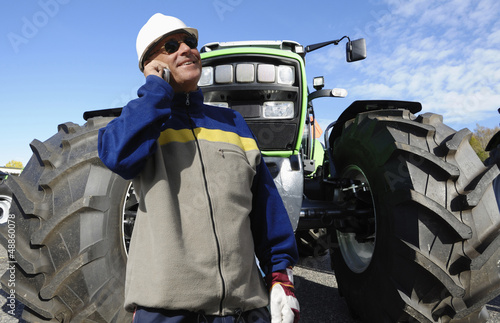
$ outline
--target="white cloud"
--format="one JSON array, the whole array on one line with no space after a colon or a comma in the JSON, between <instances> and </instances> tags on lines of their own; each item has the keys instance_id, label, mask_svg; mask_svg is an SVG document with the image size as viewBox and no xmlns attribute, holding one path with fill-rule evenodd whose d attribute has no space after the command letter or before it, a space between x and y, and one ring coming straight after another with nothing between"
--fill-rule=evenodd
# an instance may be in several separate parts
<instances>
[{"instance_id":1,"label":"white cloud","mask_svg":"<svg viewBox=\"0 0 500 323\"><path fill-rule=\"evenodd\" d=\"M347 85L351 98L360 99L403 99L421 101L425 110L443 114L447 123L466 124L480 121L495 115L500 103L500 23L500 4L493 0L436 0L418 0L414 1L386 0L387 9L372 14L375 20L367 23L366 27L359 30L361 37L366 37L368 46L368 59L355 66L358 73ZM317 57L315 63L339 60L332 49L321 58Z\"/></svg>"},{"instance_id":2,"label":"white cloud","mask_svg":"<svg viewBox=\"0 0 500 323\"><path fill-rule=\"evenodd\" d=\"M500 44L500 28L496 28L497 30L489 35L487 39L487 41L491 47L491 45L496 45Z\"/></svg>"}]
</instances>

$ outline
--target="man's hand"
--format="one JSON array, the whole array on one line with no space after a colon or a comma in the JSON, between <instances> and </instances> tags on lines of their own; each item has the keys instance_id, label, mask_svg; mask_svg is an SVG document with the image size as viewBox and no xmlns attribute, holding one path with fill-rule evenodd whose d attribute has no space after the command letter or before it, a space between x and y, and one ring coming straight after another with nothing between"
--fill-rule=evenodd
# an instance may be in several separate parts
<instances>
[{"instance_id":1,"label":"man's hand","mask_svg":"<svg viewBox=\"0 0 500 323\"><path fill-rule=\"evenodd\" d=\"M272 323L296 323L299 321L300 311L299 303L294 294L293 273L290 267L285 270L274 272L267 276L266 279L270 293L270 308Z\"/></svg>"},{"instance_id":2,"label":"man's hand","mask_svg":"<svg viewBox=\"0 0 500 323\"><path fill-rule=\"evenodd\" d=\"M158 60L152 60L145 65L144 69L144 73L145 77L149 76L150 75L155 75L161 78L163 78L164 68L168 68L168 65Z\"/></svg>"}]
</instances>

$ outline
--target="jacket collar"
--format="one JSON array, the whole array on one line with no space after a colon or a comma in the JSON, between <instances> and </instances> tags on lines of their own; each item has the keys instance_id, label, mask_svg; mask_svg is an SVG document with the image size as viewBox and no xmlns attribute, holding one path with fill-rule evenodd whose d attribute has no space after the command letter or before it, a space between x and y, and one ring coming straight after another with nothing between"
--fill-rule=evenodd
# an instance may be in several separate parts
<instances>
[{"instance_id":1,"label":"jacket collar","mask_svg":"<svg viewBox=\"0 0 500 323\"><path fill-rule=\"evenodd\" d=\"M203 102L204 98L201 90L199 88L195 91L184 93L175 93L172 103L172 109L181 109L179 108L185 109L186 107L192 110L199 110L203 106Z\"/></svg>"}]
</instances>

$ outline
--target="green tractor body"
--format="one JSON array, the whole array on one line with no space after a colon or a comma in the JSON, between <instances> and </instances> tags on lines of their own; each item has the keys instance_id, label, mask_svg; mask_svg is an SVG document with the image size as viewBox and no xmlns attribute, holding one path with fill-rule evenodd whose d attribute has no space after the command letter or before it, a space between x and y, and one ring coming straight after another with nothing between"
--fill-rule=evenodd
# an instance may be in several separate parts
<instances>
[{"instance_id":1,"label":"green tractor body","mask_svg":"<svg viewBox=\"0 0 500 323\"><path fill-rule=\"evenodd\" d=\"M319 214L317 208L303 205L304 183L312 180L318 167L323 168L324 148L315 136L314 113L311 101L315 98L335 95L334 90L320 90L310 94L308 90L305 63L306 48L298 43L291 41L255 41L245 42L211 43L201 48L203 65L202 77L199 84L203 92L207 104L222 106L235 110L241 113L256 137L267 165L273 175L278 188L287 208L294 230L309 227L315 222L314 229L324 228L321 217L310 216L306 219L304 215ZM354 53L358 61L366 56L363 39L347 45L362 44ZM348 56L354 52L348 49Z\"/></svg>"}]
</instances>

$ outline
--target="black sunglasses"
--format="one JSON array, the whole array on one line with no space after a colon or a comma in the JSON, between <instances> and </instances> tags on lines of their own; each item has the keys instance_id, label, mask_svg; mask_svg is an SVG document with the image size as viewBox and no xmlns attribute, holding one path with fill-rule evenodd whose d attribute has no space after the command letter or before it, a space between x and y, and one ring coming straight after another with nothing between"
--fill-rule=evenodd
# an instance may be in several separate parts
<instances>
[{"instance_id":1,"label":"black sunglasses","mask_svg":"<svg viewBox=\"0 0 500 323\"><path fill-rule=\"evenodd\" d=\"M165 50L168 54L172 54L176 52L179 48L181 43L185 43L186 45L192 49L193 49L197 48L198 44L197 38L193 36L189 36L184 39L179 41L175 40L172 40L168 41L164 44L164 48Z\"/></svg>"}]
</instances>

